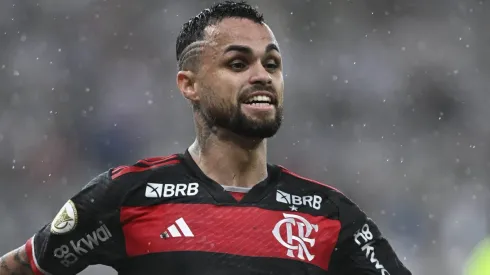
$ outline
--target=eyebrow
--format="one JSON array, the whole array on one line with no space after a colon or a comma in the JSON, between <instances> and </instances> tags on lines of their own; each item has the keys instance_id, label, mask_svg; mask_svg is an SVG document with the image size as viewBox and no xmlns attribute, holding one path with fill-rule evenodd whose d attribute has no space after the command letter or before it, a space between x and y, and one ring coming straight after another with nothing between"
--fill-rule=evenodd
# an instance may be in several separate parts
<instances>
[{"instance_id":1,"label":"eyebrow","mask_svg":"<svg viewBox=\"0 0 490 275\"><path fill-rule=\"evenodd\" d=\"M231 51L235 51L240 52L246 54L252 54L253 52L253 51L250 47L241 45L231 45L225 48L224 54ZM266 48L265 52L267 53L274 50L278 52L280 52L278 46L275 44L271 43L266 46Z\"/></svg>"}]
</instances>

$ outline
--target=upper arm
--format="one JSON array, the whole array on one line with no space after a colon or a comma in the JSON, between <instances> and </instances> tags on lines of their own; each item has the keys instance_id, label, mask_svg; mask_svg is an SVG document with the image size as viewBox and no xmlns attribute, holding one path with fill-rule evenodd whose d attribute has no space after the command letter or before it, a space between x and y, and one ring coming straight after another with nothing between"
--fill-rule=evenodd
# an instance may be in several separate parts
<instances>
[{"instance_id":1,"label":"upper arm","mask_svg":"<svg viewBox=\"0 0 490 275\"><path fill-rule=\"evenodd\" d=\"M52 222L46 225L27 241L26 250L30 263L35 274L76 274L92 264L103 264L110 265L122 257L125 253L123 237L119 216L120 194L114 187L108 171L93 179L87 186L65 203Z\"/></svg>"},{"instance_id":2,"label":"upper arm","mask_svg":"<svg viewBox=\"0 0 490 275\"><path fill-rule=\"evenodd\" d=\"M342 227L336 247L335 252L333 253L330 267L335 274L350 275L350 274L403 275L410 275L411 273L402 263L387 240L381 233L379 229L372 219L368 218L356 205L344 197L340 199L339 212Z\"/></svg>"}]
</instances>

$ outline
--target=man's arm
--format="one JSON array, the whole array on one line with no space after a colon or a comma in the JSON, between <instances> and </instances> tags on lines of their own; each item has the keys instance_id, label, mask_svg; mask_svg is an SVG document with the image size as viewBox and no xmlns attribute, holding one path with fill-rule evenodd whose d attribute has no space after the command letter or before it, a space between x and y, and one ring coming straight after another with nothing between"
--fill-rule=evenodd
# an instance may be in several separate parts
<instances>
[{"instance_id":1,"label":"man's arm","mask_svg":"<svg viewBox=\"0 0 490 275\"><path fill-rule=\"evenodd\" d=\"M29 261L27 255L25 248L25 244L17 249L14 250L6 254L0 258L0 275L32 275L34 274L28 261Z\"/></svg>"},{"instance_id":2,"label":"man's arm","mask_svg":"<svg viewBox=\"0 0 490 275\"><path fill-rule=\"evenodd\" d=\"M94 178L79 192L66 202L51 223L46 224L29 239L25 245L3 256L0 261L0 275L42 275L46 274L59 275L76 275L90 265L97 264L110 265L125 256L124 237L120 223L119 208L121 197L126 188L124 184L114 184L109 170Z\"/></svg>"},{"instance_id":3,"label":"man's arm","mask_svg":"<svg viewBox=\"0 0 490 275\"><path fill-rule=\"evenodd\" d=\"M336 198L339 211L339 216L342 226L337 245L331 259L329 268L334 274L351 275L355 274L372 275L411 275L411 273L401 261L386 238L381 233L377 225L354 203L343 195Z\"/></svg>"}]
</instances>

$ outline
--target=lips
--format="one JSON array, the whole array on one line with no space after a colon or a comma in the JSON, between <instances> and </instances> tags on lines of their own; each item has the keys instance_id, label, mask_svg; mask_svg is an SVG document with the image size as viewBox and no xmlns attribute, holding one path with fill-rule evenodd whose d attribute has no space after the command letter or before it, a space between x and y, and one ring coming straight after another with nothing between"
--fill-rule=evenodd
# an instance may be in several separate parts
<instances>
[{"instance_id":1,"label":"lips","mask_svg":"<svg viewBox=\"0 0 490 275\"><path fill-rule=\"evenodd\" d=\"M248 94L242 101L242 103L250 105L276 105L277 101L277 99L274 95L274 94L267 91L258 91Z\"/></svg>"}]
</instances>

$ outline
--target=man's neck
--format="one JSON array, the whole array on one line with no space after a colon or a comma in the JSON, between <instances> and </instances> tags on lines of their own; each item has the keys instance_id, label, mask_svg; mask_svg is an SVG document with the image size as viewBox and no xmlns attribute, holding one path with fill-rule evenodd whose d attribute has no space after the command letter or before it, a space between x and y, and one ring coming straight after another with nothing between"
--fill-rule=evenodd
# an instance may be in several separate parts
<instances>
[{"instance_id":1,"label":"man's neck","mask_svg":"<svg viewBox=\"0 0 490 275\"><path fill-rule=\"evenodd\" d=\"M222 185L244 187L252 187L267 177L266 140L255 141L248 141L230 134L216 133L211 133L204 139L198 138L189 148L189 152L196 163L205 175Z\"/></svg>"}]
</instances>

